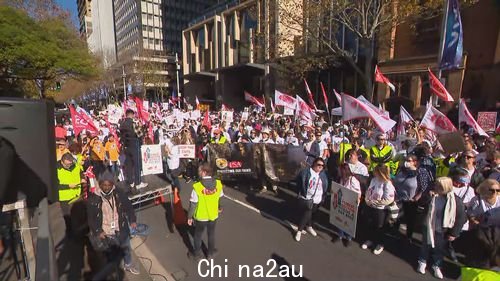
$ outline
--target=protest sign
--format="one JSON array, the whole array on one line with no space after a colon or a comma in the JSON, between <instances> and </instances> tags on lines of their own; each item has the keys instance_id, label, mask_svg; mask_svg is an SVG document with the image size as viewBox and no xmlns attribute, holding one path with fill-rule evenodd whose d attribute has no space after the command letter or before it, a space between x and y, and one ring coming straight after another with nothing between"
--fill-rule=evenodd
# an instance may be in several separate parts
<instances>
[{"instance_id":1,"label":"protest sign","mask_svg":"<svg viewBox=\"0 0 500 281\"><path fill-rule=\"evenodd\" d=\"M466 150L464 141L462 136L460 132L454 132L452 133L442 134L438 136L439 143L440 143L446 155Z\"/></svg>"},{"instance_id":2,"label":"protest sign","mask_svg":"<svg viewBox=\"0 0 500 281\"><path fill-rule=\"evenodd\" d=\"M200 119L201 117L201 115L200 110L195 110L191 112L191 119L196 120Z\"/></svg>"},{"instance_id":3,"label":"protest sign","mask_svg":"<svg viewBox=\"0 0 500 281\"><path fill-rule=\"evenodd\" d=\"M226 121L224 122L229 123L233 122L233 112L231 111L222 111L221 113L221 117L222 121Z\"/></svg>"},{"instance_id":4,"label":"protest sign","mask_svg":"<svg viewBox=\"0 0 500 281\"><path fill-rule=\"evenodd\" d=\"M294 109L292 108L284 107L283 110L284 114L283 112L283 115L293 116L294 114Z\"/></svg>"},{"instance_id":5,"label":"protest sign","mask_svg":"<svg viewBox=\"0 0 500 281\"><path fill-rule=\"evenodd\" d=\"M178 145L179 158L185 158L194 159L195 157L195 145Z\"/></svg>"},{"instance_id":6,"label":"protest sign","mask_svg":"<svg viewBox=\"0 0 500 281\"><path fill-rule=\"evenodd\" d=\"M143 175L159 174L163 173L163 165L161 149L161 145L141 145L141 154L143 171Z\"/></svg>"},{"instance_id":7,"label":"protest sign","mask_svg":"<svg viewBox=\"0 0 500 281\"><path fill-rule=\"evenodd\" d=\"M248 115L250 114L246 111L242 113L241 121L242 120L248 120Z\"/></svg>"},{"instance_id":8,"label":"protest sign","mask_svg":"<svg viewBox=\"0 0 500 281\"><path fill-rule=\"evenodd\" d=\"M116 106L112 104L111 103L108 107L107 112L108 110L108 121L113 124L118 124L121 117L122 117L123 113L123 111L121 107Z\"/></svg>"},{"instance_id":9,"label":"protest sign","mask_svg":"<svg viewBox=\"0 0 500 281\"><path fill-rule=\"evenodd\" d=\"M332 224L354 238L356 233L356 229L358 209L358 193L346 188L338 183L332 182L331 191L330 218L330 223Z\"/></svg>"},{"instance_id":10,"label":"protest sign","mask_svg":"<svg viewBox=\"0 0 500 281\"><path fill-rule=\"evenodd\" d=\"M497 112L479 112L478 115L477 122L481 128L488 132L491 131L495 131L496 128Z\"/></svg>"}]
</instances>

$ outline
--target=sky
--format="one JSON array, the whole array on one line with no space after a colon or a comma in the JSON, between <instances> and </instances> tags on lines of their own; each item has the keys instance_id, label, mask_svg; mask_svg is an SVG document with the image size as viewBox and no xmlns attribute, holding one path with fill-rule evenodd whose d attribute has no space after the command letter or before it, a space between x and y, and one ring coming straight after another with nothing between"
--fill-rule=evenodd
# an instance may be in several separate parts
<instances>
[{"instance_id":1,"label":"sky","mask_svg":"<svg viewBox=\"0 0 500 281\"><path fill-rule=\"evenodd\" d=\"M71 13L71 17L74 24L77 26L79 25L78 20L77 4L77 0L56 0L56 2Z\"/></svg>"}]
</instances>

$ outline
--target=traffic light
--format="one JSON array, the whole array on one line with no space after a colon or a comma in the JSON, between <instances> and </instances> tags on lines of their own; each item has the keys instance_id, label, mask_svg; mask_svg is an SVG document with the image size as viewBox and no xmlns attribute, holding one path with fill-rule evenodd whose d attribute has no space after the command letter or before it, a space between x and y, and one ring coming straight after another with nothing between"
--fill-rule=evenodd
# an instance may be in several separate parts
<instances>
[{"instance_id":1,"label":"traffic light","mask_svg":"<svg viewBox=\"0 0 500 281\"><path fill-rule=\"evenodd\" d=\"M60 91L61 89L61 84L58 80L58 82L56 82L56 91Z\"/></svg>"}]
</instances>

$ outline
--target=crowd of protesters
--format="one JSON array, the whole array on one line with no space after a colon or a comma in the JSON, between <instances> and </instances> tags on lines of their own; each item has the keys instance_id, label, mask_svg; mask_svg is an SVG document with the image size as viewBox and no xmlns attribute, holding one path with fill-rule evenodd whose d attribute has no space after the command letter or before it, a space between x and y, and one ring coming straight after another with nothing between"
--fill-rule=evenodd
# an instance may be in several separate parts
<instances>
[{"instance_id":1,"label":"crowd of protesters","mask_svg":"<svg viewBox=\"0 0 500 281\"><path fill-rule=\"evenodd\" d=\"M465 255L464 264L485 269L499 267L500 256L498 235L500 224L500 151L494 131L488 136L479 135L465 125L460 127L465 149L448 155L433 133L418 126L418 122L406 123L406 134L398 135L392 131L384 133L379 131L367 120L358 120L346 123L330 120L331 116L321 115L311 122L306 122L287 116L253 109L232 113L232 117L223 116L221 112L208 112L181 118L170 118L174 113L171 109L150 108L148 122L141 121L136 111L129 109L124 112L125 117L117 124L106 125L105 116L95 113L93 117L100 129L97 133L83 132L76 137L69 119L61 120L56 129L58 159L63 163L71 155L83 173L91 165L96 176L109 171L100 196L92 206L101 209L115 181L126 181L132 192L148 185L141 180L140 144L161 144L164 148L165 175L174 187L180 188L179 178L183 177L188 183L197 177L197 166L207 161L207 144L248 143L280 144L303 147L305 169L297 176L297 192L299 200L300 223L294 239L299 242L305 230L316 237L316 232L313 228L313 218L328 194L329 182L335 181L359 194L360 222L368 225L367 241L360 241L361 249L371 249L376 256L382 254L388 232L398 232L401 225L406 225L405 236L409 243L418 243L421 250L415 261L416 271L425 275L428 261L436 278L443 279L441 268L444 255L457 262L457 253ZM194 144L196 148L196 159L180 159L177 145L181 144ZM270 185L274 192L278 192L278 183L263 178L259 190L264 193ZM347 247L352 238L339 229L339 236ZM107 235L110 225L101 232L95 227L96 235ZM125 227L123 221L112 222L113 226ZM414 234L417 230L423 236L419 243ZM102 209L103 214L115 211ZM124 200L119 195L112 200ZM126 244L128 239L120 239Z\"/></svg>"}]
</instances>

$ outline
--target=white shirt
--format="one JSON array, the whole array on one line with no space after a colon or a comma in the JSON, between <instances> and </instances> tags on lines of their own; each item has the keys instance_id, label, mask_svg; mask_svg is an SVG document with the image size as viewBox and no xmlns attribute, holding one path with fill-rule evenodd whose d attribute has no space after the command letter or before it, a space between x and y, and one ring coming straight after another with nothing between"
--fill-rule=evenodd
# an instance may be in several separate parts
<instances>
[{"instance_id":1,"label":"white shirt","mask_svg":"<svg viewBox=\"0 0 500 281\"><path fill-rule=\"evenodd\" d=\"M172 170L177 169L179 166L180 159L179 158L179 153L178 146L176 146L172 143L170 139L164 139L165 146L171 151L167 157L167 164L169 169Z\"/></svg>"},{"instance_id":2,"label":"white shirt","mask_svg":"<svg viewBox=\"0 0 500 281\"><path fill-rule=\"evenodd\" d=\"M272 144L276 143L270 138L269 138L265 140L263 139L261 139L262 144L263 143Z\"/></svg>"},{"instance_id":3,"label":"white shirt","mask_svg":"<svg viewBox=\"0 0 500 281\"><path fill-rule=\"evenodd\" d=\"M322 140L319 143L320 153L320 157L323 157L324 151L325 150L329 149L328 148L328 146L326 142Z\"/></svg>"},{"instance_id":4,"label":"white shirt","mask_svg":"<svg viewBox=\"0 0 500 281\"><path fill-rule=\"evenodd\" d=\"M360 182L353 176L351 176L344 184L343 182L343 186L361 195L361 193Z\"/></svg>"},{"instance_id":5,"label":"white shirt","mask_svg":"<svg viewBox=\"0 0 500 281\"><path fill-rule=\"evenodd\" d=\"M367 167L362 163L359 161L355 164L348 163L351 173L360 175L365 176L369 176Z\"/></svg>"},{"instance_id":6,"label":"white shirt","mask_svg":"<svg viewBox=\"0 0 500 281\"><path fill-rule=\"evenodd\" d=\"M454 194L461 198L467 210L469 208L471 201L475 196L474 190L472 187L466 186L468 187L460 187L462 188L453 187ZM462 229L462 231L467 231L469 228L469 221L466 221Z\"/></svg>"},{"instance_id":7,"label":"white shirt","mask_svg":"<svg viewBox=\"0 0 500 281\"><path fill-rule=\"evenodd\" d=\"M321 203L323 190L322 187L322 182L319 176L319 173L317 173L312 169L310 167L310 174L311 174L308 185L307 190L306 199L308 200L313 199L313 204L317 204Z\"/></svg>"}]
</instances>

